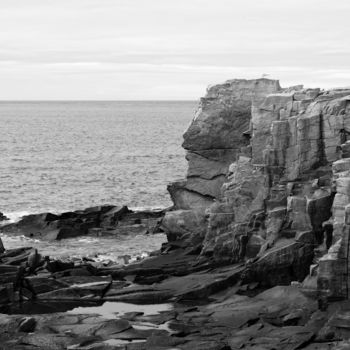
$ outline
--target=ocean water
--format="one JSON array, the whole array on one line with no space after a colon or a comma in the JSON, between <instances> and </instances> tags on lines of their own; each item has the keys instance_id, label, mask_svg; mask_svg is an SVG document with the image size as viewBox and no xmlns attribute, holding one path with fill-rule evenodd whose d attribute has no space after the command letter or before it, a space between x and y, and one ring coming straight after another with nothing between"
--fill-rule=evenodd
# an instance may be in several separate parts
<instances>
[{"instance_id":1,"label":"ocean water","mask_svg":"<svg viewBox=\"0 0 350 350\"><path fill-rule=\"evenodd\" d=\"M181 146L183 133L192 119L198 102L171 101L133 102L92 102L0 102L0 153L1 157L0 176L0 210L14 220L24 214L50 211L56 213L103 204L127 205L132 208L145 208L166 207L172 204L166 189L166 183L185 176L186 168L185 153ZM3 238L6 244L11 247L21 242ZM40 243L22 239L22 244L39 245ZM101 241L94 241L97 250ZM123 252L128 243L123 242ZM87 250L92 243L86 243ZM158 243L151 244L151 248Z\"/></svg>"}]
</instances>

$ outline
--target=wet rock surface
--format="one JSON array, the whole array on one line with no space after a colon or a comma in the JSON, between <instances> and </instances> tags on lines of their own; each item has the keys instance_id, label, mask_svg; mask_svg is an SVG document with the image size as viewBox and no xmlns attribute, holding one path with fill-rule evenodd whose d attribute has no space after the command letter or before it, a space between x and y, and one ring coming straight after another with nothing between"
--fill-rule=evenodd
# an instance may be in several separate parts
<instances>
[{"instance_id":1,"label":"wet rock surface","mask_svg":"<svg viewBox=\"0 0 350 350\"><path fill-rule=\"evenodd\" d=\"M239 264L220 266L206 259L199 262L197 254L192 254L189 248L176 248L145 260L125 266L95 267L93 263L76 263L57 272L50 272L48 268L50 261L38 259L34 270L29 270L29 257L33 257L33 250L10 250L0 256L2 269L7 272L7 282L1 283L2 289L6 291L7 299L0 299L0 349L204 349L256 349L321 349L325 348L334 349L345 344L350 326L350 306L348 301L334 302L325 310L319 310L319 301L304 294L300 284L277 286L266 290L263 282L248 282L246 277L248 268L246 264ZM28 256L23 273L18 262L8 265L6 259L24 255Z\"/></svg>"}]
</instances>

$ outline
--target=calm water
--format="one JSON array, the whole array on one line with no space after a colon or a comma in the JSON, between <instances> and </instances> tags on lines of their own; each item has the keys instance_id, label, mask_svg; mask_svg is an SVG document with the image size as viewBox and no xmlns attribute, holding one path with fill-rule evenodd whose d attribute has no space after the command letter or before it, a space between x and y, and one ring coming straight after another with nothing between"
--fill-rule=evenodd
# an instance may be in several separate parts
<instances>
[{"instance_id":1,"label":"calm water","mask_svg":"<svg viewBox=\"0 0 350 350\"><path fill-rule=\"evenodd\" d=\"M0 152L1 156L0 177L0 210L14 218L22 214L48 211L57 212L80 209L101 204L123 204L133 207L163 207L172 205L165 187L169 181L184 177L186 170L185 154L181 146L183 133L192 119L197 103L193 102L0 102Z\"/></svg>"}]
</instances>

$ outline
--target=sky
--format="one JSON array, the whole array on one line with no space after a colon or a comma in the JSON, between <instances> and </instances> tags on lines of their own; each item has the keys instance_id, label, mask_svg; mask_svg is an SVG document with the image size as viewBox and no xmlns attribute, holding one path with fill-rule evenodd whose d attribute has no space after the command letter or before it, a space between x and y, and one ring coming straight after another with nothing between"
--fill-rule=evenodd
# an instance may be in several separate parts
<instances>
[{"instance_id":1,"label":"sky","mask_svg":"<svg viewBox=\"0 0 350 350\"><path fill-rule=\"evenodd\" d=\"M259 78L263 76L280 80L281 86L303 84L307 87L319 87L326 88L350 86L350 0L127 0L0 0L0 100L194 100L205 94L206 87L233 78Z\"/></svg>"}]
</instances>

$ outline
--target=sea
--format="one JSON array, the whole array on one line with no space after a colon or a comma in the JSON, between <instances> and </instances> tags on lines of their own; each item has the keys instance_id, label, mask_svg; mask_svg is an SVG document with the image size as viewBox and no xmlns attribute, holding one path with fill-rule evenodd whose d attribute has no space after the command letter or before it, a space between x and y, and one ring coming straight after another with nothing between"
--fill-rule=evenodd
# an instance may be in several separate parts
<instances>
[{"instance_id":1,"label":"sea","mask_svg":"<svg viewBox=\"0 0 350 350\"><path fill-rule=\"evenodd\" d=\"M168 207L172 204L166 189L167 183L184 177L186 173L185 153L181 146L183 133L193 118L197 105L196 101L23 101L10 102L2 101L0 107L0 210L13 221L19 220L23 215L44 212L60 213L104 204L125 205L132 209L137 210ZM151 251L159 248L166 238L162 234L150 236L128 236L109 238L83 237L55 242L44 242L23 237L13 237L2 234L0 229L0 235L7 249L22 246L33 246L46 255L59 258L89 256L97 259L119 261L122 255L128 254L135 258L146 256Z\"/></svg>"}]
</instances>

